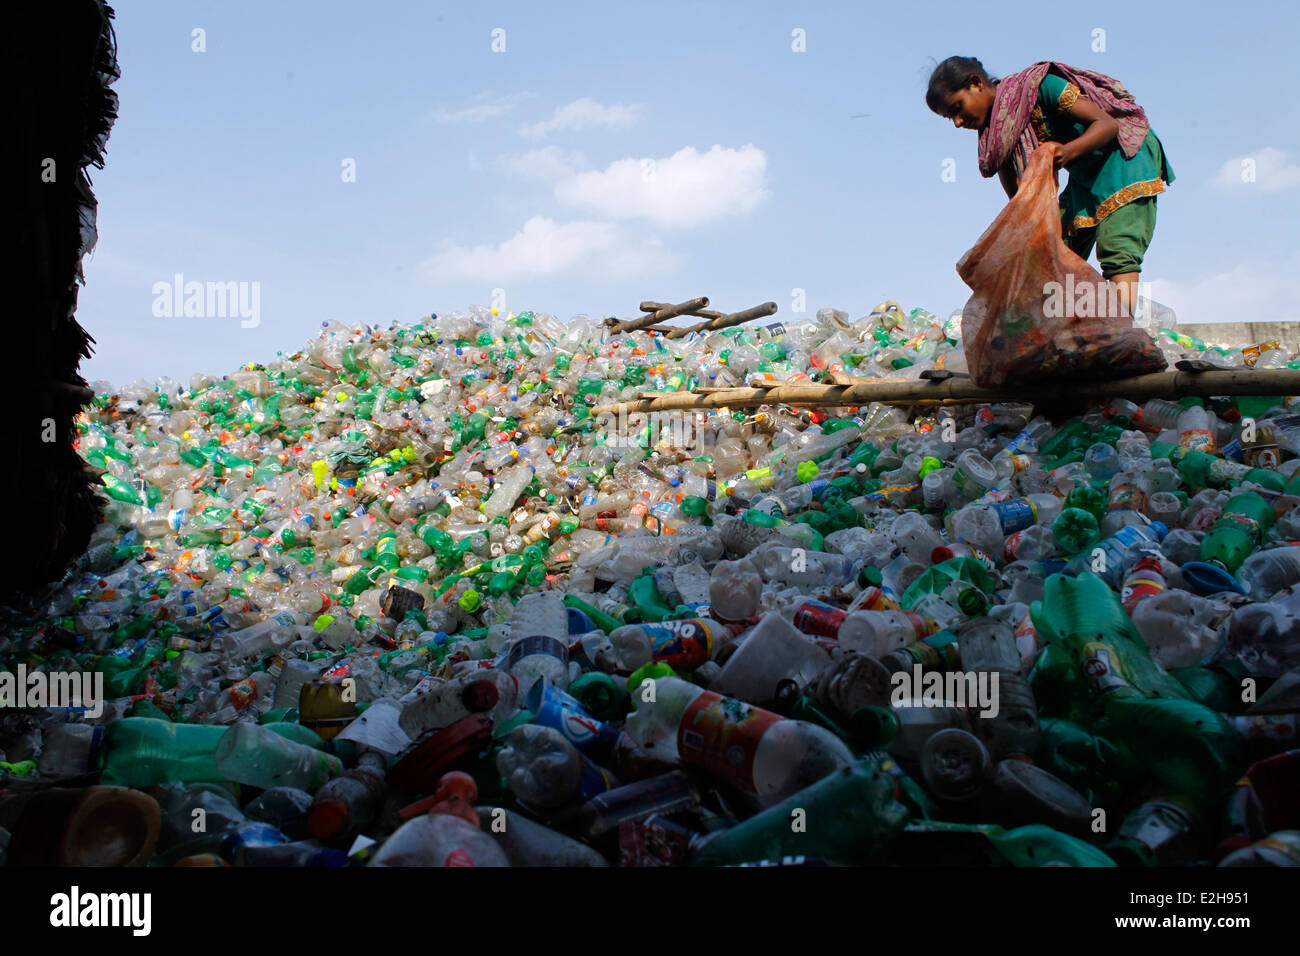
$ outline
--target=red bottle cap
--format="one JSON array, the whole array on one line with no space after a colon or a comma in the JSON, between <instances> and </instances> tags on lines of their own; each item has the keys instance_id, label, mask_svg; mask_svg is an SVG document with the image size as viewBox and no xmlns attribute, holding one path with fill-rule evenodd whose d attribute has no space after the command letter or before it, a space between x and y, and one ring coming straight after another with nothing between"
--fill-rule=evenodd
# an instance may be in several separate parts
<instances>
[{"instance_id":1,"label":"red bottle cap","mask_svg":"<svg viewBox=\"0 0 1300 956\"><path fill-rule=\"evenodd\" d=\"M307 819L308 830L314 838L322 841L331 839L342 833L348 823L350 815L347 805L339 798L328 798L318 801L310 810Z\"/></svg>"},{"instance_id":2,"label":"red bottle cap","mask_svg":"<svg viewBox=\"0 0 1300 956\"><path fill-rule=\"evenodd\" d=\"M486 712L495 707L499 700L499 692L495 683L489 680L478 680L469 683L462 691L461 700L465 707L472 712Z\"/></svg>"}]
</instances>

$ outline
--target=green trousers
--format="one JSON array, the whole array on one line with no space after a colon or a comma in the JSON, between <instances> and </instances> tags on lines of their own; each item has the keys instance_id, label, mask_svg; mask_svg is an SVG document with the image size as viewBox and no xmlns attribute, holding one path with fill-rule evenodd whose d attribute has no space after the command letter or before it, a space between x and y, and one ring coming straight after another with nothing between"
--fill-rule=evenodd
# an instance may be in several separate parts
<instances>
[{"instance_id":1,"label":"green trousers","mask_svg":"<svg viewBox=\"0 0 1300 956\"><path fill-rule=\"evenodd\" d=\"M1118 208L1094 227L1076 230L1073 235L1065 233L1065 241L1068 247L1086 261L1095 245L1097 249L1097 257L1103 277L1108 279L1120 274L1140 271L1144 256L1153 236L1156 220L1156 195L1136 199Z\"/></svg>"}]
</instances>

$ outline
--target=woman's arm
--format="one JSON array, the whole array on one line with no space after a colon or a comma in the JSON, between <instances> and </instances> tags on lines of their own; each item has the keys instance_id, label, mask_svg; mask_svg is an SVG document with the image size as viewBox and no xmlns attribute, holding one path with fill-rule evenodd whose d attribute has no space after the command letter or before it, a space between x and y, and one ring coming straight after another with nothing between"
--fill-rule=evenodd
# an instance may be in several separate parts
<instances>
[{"instance_id":1,"label":"woman's arm","mask_svg":"<svg viewBox=\"0 0 1300 956\"><path fill-rule=\"evenodd\" d=\"M1018 183L1016 179L1015 174L1008 163L999 169L999 179L1009 199L1014 197L1018 189Z\"/></svg>"},{"instance_id":2,"label":"woman's arm","mask_svg":"<svg viewBox=\"0 0 1300 956\"><path fill-rule=\"evenodd\" d=\"M1056 165L1058 169L1077 158L1101 147L1115 138L1119 129L1117 121L1103 112L1083 95L1078 95L1064 112L1074 118L1088 125L1082 134L1071 142L1062 145L1056 155Z\"/></svg>"}]
</instances>

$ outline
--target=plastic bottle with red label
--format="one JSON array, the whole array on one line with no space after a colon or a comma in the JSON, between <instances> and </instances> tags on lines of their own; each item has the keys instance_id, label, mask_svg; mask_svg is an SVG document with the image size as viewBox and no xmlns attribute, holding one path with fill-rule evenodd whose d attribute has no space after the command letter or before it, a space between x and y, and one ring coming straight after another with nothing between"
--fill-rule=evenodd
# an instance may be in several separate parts
<instances>
[{"instance_id":1,"label":"plastic bottle with red label","mask_svg":"<svg viewBox=\"0 0 1300 956\"><path fill-rule=\"evenodd\" d=\"M708 691L677 678L667 677L645 682L634 694L636 710L629 716L625 730L640 747L658 759L699 767L758 797L766 805L777 802L853 761L850 750L830 731L805 721L791 720L741 701Z\"/></svg>"}]
</instances>

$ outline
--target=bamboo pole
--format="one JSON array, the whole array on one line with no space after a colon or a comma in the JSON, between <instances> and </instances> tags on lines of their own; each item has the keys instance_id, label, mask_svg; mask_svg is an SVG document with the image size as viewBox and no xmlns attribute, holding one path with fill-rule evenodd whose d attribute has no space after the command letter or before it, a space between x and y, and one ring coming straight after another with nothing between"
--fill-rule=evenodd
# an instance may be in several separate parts
<instances>
[{"instance_id":1,"label":"bamboo pole","mask_svg":"<svg viewBox=\"0 0 1300 956\"><path fill-rule=\"evenodd\" d=\"M665 330L666 337L675 339L684 337L695 332L714 331L745 323L754 319L773 314L779 310L775 302L769 302L744 310L715 318L695 326L675 328Z\"/></svg>"},{"instance_id":2,"label":"bamboo pole","mask_svg":"<svg viewBox=\"0 0 1300 956\"><path fill-rule=\"evenodd\" d=\"M716 389L704 394L688 391L593 407L592 415L694 409L751 407L768 404L785 404L797 406L858 406L876 402L884 404L910 404L918 402L953 402L1046 401L1073 398L1121 398L1138 399L1225 395L1300 395L1300 370L1284 369L1222 370L1199 372L1169 371L1098 382L1084 381L1050 385L1005 387L988 389L975 386L968 378L956 377L937 382L918 380L882 380L843 385L804 384Z\"/></svg>"},{"instance_id":3,"label":"bamboo pole","mask_svg":"<svg viewBox=\"0 0 1300 956\"><path fill-rule=\"evenodd\" d=\"M606 323L616 335L640 329L686 314L692 314L709 304L708 297L699 297L682 303L672 304L657 304L658 308L648 315L626 320L607 319ZM642 303L643 306L651 303Z\"/></svg>"}]
</instances>

